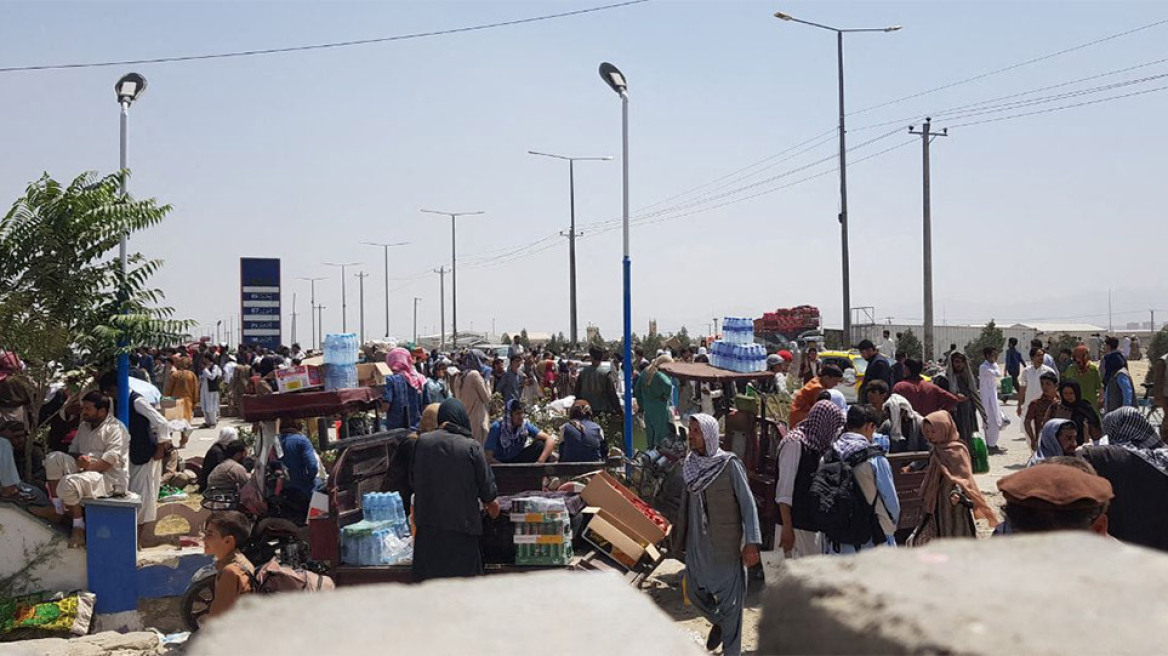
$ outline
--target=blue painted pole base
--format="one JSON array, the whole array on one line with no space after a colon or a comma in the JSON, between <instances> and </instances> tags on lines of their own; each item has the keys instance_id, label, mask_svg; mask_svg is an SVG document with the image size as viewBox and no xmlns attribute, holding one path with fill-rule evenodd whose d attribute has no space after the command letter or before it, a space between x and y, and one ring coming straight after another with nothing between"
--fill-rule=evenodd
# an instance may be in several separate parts
<instances>
[{"instance_id":1,"label":"blue painted pole base","mask_svg":"<svg viewBox=\"0 0 1168 656\"><path fill-rule=\"evenodd\" d=\"M86 532L86 559L88 590L96 595L95 613L102 614L136 611L138 602L137 553L137 512L141 504L137 495L131 493L124 497L93 499L84 500Z\"/></svg>"}]
</instances>

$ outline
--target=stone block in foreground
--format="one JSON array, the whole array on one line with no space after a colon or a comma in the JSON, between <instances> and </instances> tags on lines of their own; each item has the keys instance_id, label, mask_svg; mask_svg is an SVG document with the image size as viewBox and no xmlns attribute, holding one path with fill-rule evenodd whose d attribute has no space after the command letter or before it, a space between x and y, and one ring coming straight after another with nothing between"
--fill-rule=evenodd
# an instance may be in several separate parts
<instances>
[{"instance_id":1,"label":"stone block in foreground","mask_svg":"<svg viewBox=\"0 0 1168 656\"><path fill-rule=\"evenodd\" d=\"M818 557L784 562L780 578L767 589L761 621L758 654L969 654L973 655L1030 654L1164 654L1168 625L1168 555L1086 533L1053 533L977 540L943 540L921 549L877 549L852 557Z\"/></svg>"},{"instance_id":2,"label":"stone block in foreground","mask_svg":"<svg viewBox=\"0 0 1168 656\"><path fill-rule=\"evenodd\" d=\"M220 656L246 654L364 655L369 654L501 655L608 656L662 654L681 656L703 653L681 629L645 595L616 575L584 572L547 572L432 581L417 585L387 584L350 587L327 592L243 597L237 607L219 619L211 620L189 647L188 656Z\"/></svg>"}]
</instances>

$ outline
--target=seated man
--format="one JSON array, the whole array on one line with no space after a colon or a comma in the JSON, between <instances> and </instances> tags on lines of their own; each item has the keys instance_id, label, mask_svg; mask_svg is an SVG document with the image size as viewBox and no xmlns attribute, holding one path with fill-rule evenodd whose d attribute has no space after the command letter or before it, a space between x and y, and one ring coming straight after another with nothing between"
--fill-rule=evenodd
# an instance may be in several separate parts
<instances>
[{"instance_id":1,"label":"seated man","mask_svg":"<svg viewBox=\"0 0 1168 656\"><path fill-rule=\"evenodd\" d=\"M49 505L43 484L36 486L25 483L21 480L20 471L25 463L22 451L18 456L13 444L17 440L24 441L27 433L23 423L18 421L10 421L0 427L0 500L13 501L24 506L44 508ZM44 469L42 452L40 467L42 477ZM34 452L34 476L36 476L37 465ZM13 436L20 434L19 439Z\"/></svg>"},{"instance_id":2,"label":"seated man","mask_svg":"<svg viewBox=\"0 0 1168 656\"><path fill-rule=\"evenodd\" d=\"M1067 530L1088 531L1103 535L1108 533L1108 506L1114 495L1110 482L1103 477L1089 473L1079 466L1059 463L1048 460L1000 479L997 484L1006 501L1003 510L1009 524L1009 531L1017 534Z\"/></svg>"},{"instance_id":3,"label":"seated man","mask_svg":"<svg viewBox=\"0 0 1168 656\"><path fill-rule=\"evenodd\" d=\"M39 445L33 444L28 440L28 429L23 422L15 421L10 421L0 424L0 438L5 439L10 443L13 457L18 468L24 470L26 458L25 449L31 449L31 477L25 482L44 491L47 484L44 461L45 457L44 451Z\"/></svg>"},{"instance_id":4,"label":"seated man","mask_svg":"<svg viewBox=\"0 0 1168 656\"><path fill-rule=\"evenodd\" d=\"M507 403L503 418L491 425L484 448L488 462L513 463L544 463L550 458L556 444L555 440L525 419L525 409L521 401L514 399ZM527 446L528 437L535 440Z\"/></svg>"},{"instance_id":5,"label":"seated man","mask_svg":"<svg viewBox=\"0 0 1168 656\"><path fill-rule=\"evenodd\" d=\"M226 459L213 470L208 477L208 489L213 488L217 490L233 490L237 493L250 480L250 475L246 467L242 464L247 455L247 445L241 440L234 440L224 447Z\"/></svg>"},{"instance_id":6,"label":"seated man","mask_svg":"<svg viewBox=\"0 0 1168 656\"><path fill-rule=\"evenodd\" d=\"M581 400L575 402L569 411L569 421L564 424L562 429L561 462L598 462L604 460L605 440L601 427L591 419L591 407L587 401Z\"/></svg>"},{"instance_id":7,"label":"seated man","mask_svg":"<svg viewBox=\"0 0 1168 656\"><path fill-rule=\"evenodd\" d=\"M46 471L51 495L60 499L66 512L73 518L73 530L69 546L82 546L86 542L81 502L84 499L126 495L129 481L129 435L125 426L110 413L110 398L100 391L91 391L82 398L80 427L70 446L70 454L55 451L46 457Z\"/></svg>"}]
</instances>

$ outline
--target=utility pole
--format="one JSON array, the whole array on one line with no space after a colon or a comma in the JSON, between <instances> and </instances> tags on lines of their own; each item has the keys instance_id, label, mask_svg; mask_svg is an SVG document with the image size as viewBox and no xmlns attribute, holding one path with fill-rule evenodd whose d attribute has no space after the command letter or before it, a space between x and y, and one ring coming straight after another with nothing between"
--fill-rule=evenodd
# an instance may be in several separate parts
<instances>
[{"instance_id":1,"label":"utility pole","mask_svg":"<svg viewBox=\"0 0 1168 656\"><path fill-rule=\"evenodd\" d=\"M445 350L445 317L444 313L445 305L444 283L446 270L444 265L433 271L440 275L440 348Z\"/></svg>"},{"instance_id":2,"label":"utility pole","mask_svg":"<svg viewBox=\"0 0 1168 656\"><path fill-rule=\"evenodd\" d=\"M339 267L341 271L341 277L342 283L341 287L342 295L342 333L347 333L347 298L345 273L347 267L360 265L361 263L347 262L349 263L324 263L325 266Z\"/></svg>"},{"instance_id":3,"label":"utility pole","mask_svg":"<svg viewBox=\"0 0 1168 656\"><path fill-rule=\"evenodd\" d=\"M318 333L320 337L322 344L324 340L323 317L323 312L326 307L321 304L316 306L317 316Z\"/></svg>"},{"instance_id":4,"label":"utility pole","mask_svg":"<svg viewBox=\"0 0 1168 656\"><path fill-rule=\"evenodd\" d=\"M1113 325L1112 306L1112 291L1109 287L1108 294L1108 314L1109 320L1108 333L1114 333Z\"/></svg>"},{"instance_id":5,"label":"utility pole","mask_svg":"<svg viewBox=\"0 0 1168 656\"><path fill-rule=\"evenodd\" d=\"M1155 313L1154 309L1150 309L1150 332L1155 333L1155 321L1154 317Z\"/></svg>"},{"instance_id":6,"label":"utility pole","mask_svg":"<svg viewBox=\"0 0 1168 656\"><path fill-rule=\"evenodd\" d=\"M718 334L718 321L717 317L713 317L712 319L713 325L713 334L712 336L716 338Z\"/></svg>"},{"instance_id":7,"label":"utility pole","mask_svg":"<svg viewBox=\"0 0 1168 656\"><path fill-rule=\"evenodd\" d=\"M909 129L910 134L919 134L922 138L923 176L923 279L924 307L923 348L925 361L935 357L934 344L934 312L931 205L930 147L932 139L938 136L947 136L947 127L940 133L931 132L931 118L927 117L920 130L916 132L911 125Z\"/></svg>"},{"instance_id":8,"label":"utility pole","mask_svg":"<svg viewBox=\"0 0 1168 656\"><path fill-rule=\"evenodd\" d=\"M390 338L390 316L389 293L389 266L388 249L392 247L408 245L409 242L386 243L372 242L362 242L363 245L377 246L382 248L384 253L384 260L385 264L384 269L385 301L385 338Z\"/></svg>"},{"instance_id":9,"label":"utility pole","mask_svg":"<svg viewBox=\"0 0 1168 656\"><path fill-rule=\"evenodd\" d=\"M293 295L291 319L291 340L293 344L297 343L297 318L298 314L296 311L296 295L294 291Z\"/></svg>"},{"instance_id":10,"label":"utility pole","mask_svg":"<svg viewBox=\"0 0 1168 656\"><path fill-rule=\"evenodd\" d=\"M354 275L359 278L359 315L360 337L360 342L363 346L365 342L364 308L364 279L370 275L362 271L361 271Z\"/></svg>"},{"instance_id":11,"label":"utility pole","mask_svg":"<svg viewBox=\"0 0 1168 656\"><path fill-rule=\"evenodd\" d=\"M457 350L457 275L456 222L458 217L480 215L486 213L482 211L464 212L447 212L422 209L421 212L449 216L451 220L451 255L452 265L451 269L452 281L452 347Z\"/></svg>"},{"instance_id":12,"label":"utility pole","mask_svg":"<svg viewBox=\"0 0 1168 656\"><path fill-rule=\"evenodd\" d=\"M323 277L314 277L312 278L302 277L298 279L310 282L310 323L312 330L312 349L319 349L320 345L317 339L317 321L316 317L317 307L315 300L315 282L327 279Z\"/></svg>"},{"instance_id":13,"label":"utility pole","mask_svg":"<svg viewBox=\"0 0 1168 656\"><path fill-rule=\"evenodd\" d=\"M418 302L422 299L419 297L414 297L413 328L413 335L414 333L413 341L416 347L418 342L417 319L417 312Z\"/></svg>"}]
</instances>

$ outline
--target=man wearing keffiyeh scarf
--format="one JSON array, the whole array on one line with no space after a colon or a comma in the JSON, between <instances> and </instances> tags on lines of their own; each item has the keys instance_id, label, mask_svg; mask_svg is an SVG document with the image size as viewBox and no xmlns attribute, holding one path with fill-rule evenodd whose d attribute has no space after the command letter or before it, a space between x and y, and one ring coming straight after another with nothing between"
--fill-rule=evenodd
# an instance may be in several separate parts
<instances>
[{"instance_id":1,"label":"man wearing keffiyeh scarf","mask_svg":"<svg viewBox=\"0 0 1168 656\"><path fill-rule=\"evenodd\" d=\"M1116 539L1168 552L1168 448L1142 414L1136 408L1124 407L1106 414L1101 421L1108 445L1084 447L1080 453L1095 469L1099 476L1106 478L1112 485L1114 497L1108 511L1108 533Z\"/></svg>"},{"instance_id":2,"label":"man wearing keffiyeh scarf","mask_svg":"<svg viewBox=\"0 0 1168 656\"><path fill-rule=\"evenodd\" d=\"M683 466L683 476L686 486L673 538L686 563L685 578L688 597L713 625L707 639L707 648L712 650L722 645L724 655L740 654L743 606L746 590L745 567L755 566L759 561L758 547L762 541L755 504L743 465L734 454L720 449L718 421L708 414L695 414L690 419L688 440L690 449Z\"/></svg>"},{"instance_id":3,"label":"man wearing keffiyeh scarf","mask_svg":"<svg viewBox=\"0 0 1168 656\"><path fill-rule=\"evenodd\" d=\"M776 489L776 501L779 505L781 530L778 544L786 557L799 557L820 554L819 535L813 521L813 503L810 498L811 480L823 455L839 435L845 423L845 413L830 401L824 400L815 403L804 420L780 442L778 457L778 479Z\"/></svg>"}]
</instances>

